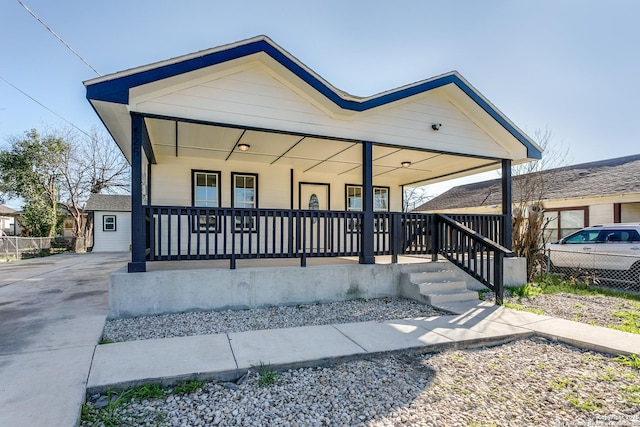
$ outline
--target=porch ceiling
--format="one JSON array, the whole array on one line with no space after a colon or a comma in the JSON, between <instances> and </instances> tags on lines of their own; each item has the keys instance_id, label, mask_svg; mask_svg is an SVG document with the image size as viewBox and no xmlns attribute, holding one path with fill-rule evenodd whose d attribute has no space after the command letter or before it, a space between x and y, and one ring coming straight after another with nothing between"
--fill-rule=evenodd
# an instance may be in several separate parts
<instances>
[{"instance_id":1,"label":"porch ceiling","mask_svg":"<svg viewBox=\"0 0 640 427\"><path fill-rule=\"evenodd\" d=\"M362 174L361 161L362 157L361 144L356 141L351 141L268 131L183 122L154 118L145 118L146 124L155 155L159 162L170 161L170 157L195 157L223 161L251 162L289 167L304 173L324 173L354 177L354 181L359 181ZM467 174L472 170L479 172L498 168L501 162L496 159L465 156L421 150L381 145L373 145L373 176L400 185L431 183ZM250 146L249 150L241 151L237 148L242 143ZM403 167L402 162L410 162L409 167Z\"/></svg>"}]
</instances>

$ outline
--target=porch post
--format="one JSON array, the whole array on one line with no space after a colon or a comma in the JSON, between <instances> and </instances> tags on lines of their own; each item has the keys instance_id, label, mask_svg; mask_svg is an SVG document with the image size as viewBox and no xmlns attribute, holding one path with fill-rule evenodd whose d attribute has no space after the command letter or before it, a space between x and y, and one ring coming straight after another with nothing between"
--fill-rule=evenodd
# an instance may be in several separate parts
<instances>
[{"instance_id":1,"label":"porch post","mask_svg":"<svg viewBox=\"0 0 640 427\"><path fill-rule=\"evenodd\" d=\"M504 230L502 230L502 240L501 244L506 248L510 250L512 249L512 186L511 163L511 159L502 159L502 213L504 216Z\"/></svg>"},{"instance_id":2,"label":"porch post","mask_svg":"<svg viewBox=\"0 0 640 427\"><path fill-rule=\"evenodd\" d=\"M131 189L131 232L132 260L128 265L128 272L146 272L146 242L142 193L142 149L143 127L144 126L143 117L137 114L131 114Z\"/></svg>"},{"instance_id":3,"label":"porch post","mask_svg":"<svg viewBox=\"0 0 640 427\"><path fill-rule=\"evenodd\" d=\"M362 167L363 173L362 178L363 200L363 215L361 229L361 252L359 260L360 264L375 264L374 251L374 226L373 203L372 162L372 142L363 142L362 147Z\"/></svg>"}]
</instances>

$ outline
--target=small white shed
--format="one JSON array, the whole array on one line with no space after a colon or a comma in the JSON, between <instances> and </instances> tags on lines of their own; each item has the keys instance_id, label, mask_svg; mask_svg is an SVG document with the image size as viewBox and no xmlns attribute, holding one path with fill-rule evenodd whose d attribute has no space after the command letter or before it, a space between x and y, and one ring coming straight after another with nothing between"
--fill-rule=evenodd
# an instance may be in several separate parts
<instances>
[{"instance_id":1,"label":"small white shed","mask_svg":"<svg viewBox=\"0 0 640 427\"><path fill-rule=\"evenodd\" d=\"M93 241L92 252L121 252L130 250L131 238L131 196L127 195L116 195L92 194L87 203L85 210L88 213L93 215Z\"/></svg>"}]
</instances>

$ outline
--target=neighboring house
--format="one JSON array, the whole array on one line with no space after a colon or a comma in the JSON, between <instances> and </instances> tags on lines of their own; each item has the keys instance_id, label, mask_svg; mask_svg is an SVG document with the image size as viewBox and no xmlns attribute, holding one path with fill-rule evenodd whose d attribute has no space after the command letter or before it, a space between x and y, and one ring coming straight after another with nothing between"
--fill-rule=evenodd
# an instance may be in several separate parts
<instances>
[{"instance_id":1,"label":"neighboring house","mask_svg":"<svg viewBox=\"0 0 640 427\"><path fill-rule=\"evenodd\" d=\"M541 158L541 149L456 71L367 97L354 96L337 89L268 38L261 36L250 39L85 81L88 100L132 166L132 193L131 197L132 257L127 272L146 272L155 261L226 260L233 270L238 259L269 258L297 258L304 267L308 258L354 256L364 265L375 264L376 256L432 253L426 243L433 223L428 215L402 214L402 189L499 168L505 170L503 186L510 186L510 165ZM510 223L495 215L485 218L506 227L500 237L510 241ZM144 281L153 276L145 273L117 280ZM313 279L336 282L336 276L312 274ZM180 287L192 283L175 275ZM204 280L217 280L210 273ZM510 214L510 200L504 213Z\"/></svg>"},{"instance_id":2,"label":"neighboring house","mask_svg":"<svg viewBox=\"0 0 640 427\"><path fill-rule=\"evenodd\" d=\"M85 212L92 217L93 229L92 242L92 252L118 252L129 251L131 239L131 196L127 195L116 195L92 194L86 204Z\"/></svg>"},{"instance_id":3,"label":"neighboring house","mask_svg":"<svg viewBox=\"0 0 640 427\"><path fill-rule=\"evenodd\" d=\"M545 215L550 221L547 229L549 240L554 241L584 227L598 224L640 222L640 155L623 157L557 168L539 172L544 191L541 200L545 211ZM453 188L418 207L414 211L431 213L440 212L465 214L470 213L488 214L501 212L501 180L497 179L459 186ZM519 181L523 180L524 176L515 176L513 180L513 201L521 200Z\"/></svg>"},{"instance_id":4,"label":"neighboring house","mask_svg":"<svg viewBox=\"0 0 640 427\"><path fill-rule=\"evenodd\" d=\"M0 205L0 235L14 235L20 232L16 228L16 219L17 211L4 205Z\"/></svg>"}]
</instances>

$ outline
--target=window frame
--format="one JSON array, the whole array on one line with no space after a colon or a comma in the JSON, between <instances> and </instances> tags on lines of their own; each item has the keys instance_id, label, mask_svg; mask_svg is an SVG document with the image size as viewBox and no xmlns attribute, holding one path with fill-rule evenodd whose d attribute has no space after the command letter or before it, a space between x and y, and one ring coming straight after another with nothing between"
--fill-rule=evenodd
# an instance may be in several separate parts
<instances>
[{"instance_id":1,"label":"window frame","mask_svg":"<svg viewBox=\"0 0 640 427\"><path fill-rule=\"evenodd\" d=\"M104 232L116 232L117 230L117 215L113 214L104 214L106 215L102 215L103 231ZM112 224L107 224L107 219L113 219L113 229L109 229L107 226Z\"/></svg>"},{"instance_id":2,"label":"window frame","mask_svg":"<svg viewBox=\"0 0 640 427\"><path fill-rule=\"evenodd\" d=\"M589 227L589 206L575 206L577 207L559 208L544 208L544 214L555 213L557 217L557 228L551 229L556 231L554 236L549 235L549 242L555 242L559 241L563 238L561 235L563 230L561 216L561 212L566 211L583 211L584 215L584 224L583 228ZM568 237L575 233L571 233L563 237Z\"/></svg>"},{"instance_id":3,"label":"window frame","mask_svg":"<svg viewBox=\"0 0 640 427\"><path fill-rule=\"evenodd\" d=\"M374 213L386 212L390 212L390 187L386 186L373 186L374 208ZM345 184L345 211L352 212L362 212L363 208L357 209L350 208L349 203L350 198L349 193L349 188L355 188L360 190L361 204L363 201L363 186L354 184ZM379 209L375 210L375 194L376 190L385 190L387 197L386 210ZM384 219L381 221L374 221L374 231L377 232L379 231L383 233L388 232L388 225ZM358 221L351 221L351 219L347 225L347 232L359 232L361 227Z\"/></svg>"},{"instance_id":4,"label":"window frame","mask_svg":"<svg viewBox=\"0 0 640 427\"><path fill-rule=\"evenodd\" d=\"M259 182L257 173L241 172L231 172L231 207L239 209L259 209ZM240 207L236 206L236 177L252 177L254 181L253 191L254 191L253 207ZM256 225L256 219L255 215L251 215L247 216L244 215L240 216L234 217L233 222L233 226L236 231L244 231L257 232Z\"/></svg>"},{"instance_id":5,"label":"window frame","mask_svg":"<svg viewBox=\"0 0 640 427\"><path fill-rule=\"evenodd\" d=\"M216 209L221 207L221 171L210 170L192 169L191 172L191 205L193 208L204 209ZM217 182L216 188L217 192L217 206L213 207L209 206L200 206L196 205L196 200L197 174L215 175ZM215 215L209 215L209 228L206 227L207 215L202 215L198 213L193 215L192 226L192 233L211 232L220 232L220 228L219 218ZM203 222L201 217L205 217Z\"/></svg>"}]
</instances>

